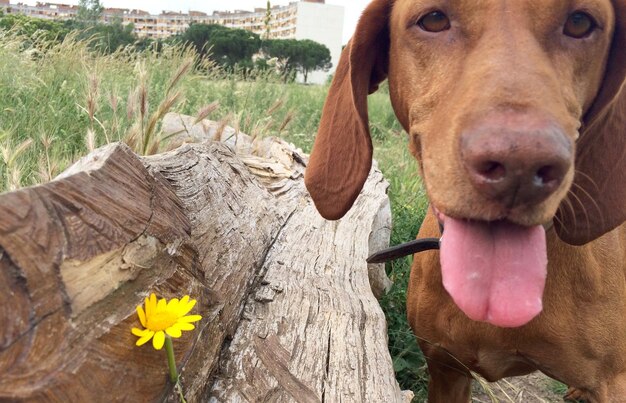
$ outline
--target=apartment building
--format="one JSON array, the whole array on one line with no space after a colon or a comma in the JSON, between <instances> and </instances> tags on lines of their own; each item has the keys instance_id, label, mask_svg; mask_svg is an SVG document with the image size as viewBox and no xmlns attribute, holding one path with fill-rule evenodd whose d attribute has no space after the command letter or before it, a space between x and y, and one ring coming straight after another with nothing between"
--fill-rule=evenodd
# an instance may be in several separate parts
<instances>
[{"instance_id":1,"label":"apartment building","mask_svg":"<svg viewBox=\"0 0 626 403\"><path fill-rule=\"evenodd\" d=\"M326 4L324 0L303 0L292 2L285 6L271 6L269 21L267 17L267 9L263 7L256 8L252 11L239 10L231 11L216 11L211 14L200 11L191 11L187 13L167 11L154 15L142 10L119 8L105 8L101 17L103 22L108 23L117 19L125 25L133 23L136 36L158 39L182 33L193 23L219 24L231 28L245 29L258 34L264 38L275 39L311 39L328 47L331 52L333 66L337 65L342 45L341 40L342 36L344 13L344 7ZM59 20L75 18L78 11L78 6L57 3L37 2L34 6L23 3L10 3L10 0L0 0L0 10L9 14L14 13L42 19ZM323 82L334 70L334 66L329 73L315 72L308 78L312 82ZM263 4L265 0L259 0Z\"/></svg>"},{"instance_id":2,"label":"apartment building","mask_svg":"<svg viewBox=\"0 0 626 403\"><path fill-rule=\"evenodd\" d=\"M11 4L9 0L0 0L0 10L8 14L23 14L32 17L51 20L60 20L72 18L76 16L78 10L77 6L72 5L49 3L39 3L35 6L31 6L23 3Z\"/></svg>"}]
</instances>

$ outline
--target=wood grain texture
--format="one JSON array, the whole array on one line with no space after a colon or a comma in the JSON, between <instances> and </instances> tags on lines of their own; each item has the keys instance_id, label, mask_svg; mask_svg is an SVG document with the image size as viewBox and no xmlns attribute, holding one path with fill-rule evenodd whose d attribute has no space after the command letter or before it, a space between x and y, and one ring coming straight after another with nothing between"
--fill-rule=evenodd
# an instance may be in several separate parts
<instances>
[{"instance_id":1,"label":"wood grain texture","mask_svg":"<svg viewBox=\"0 0 626 403\"><path fill-rule=\"evenodd\" d=\"M51 183L0 195L0 401L177 401L167 377L165 353L149 346L135 347L131 327L140 325L134 310L150 292L168 298L188 294L199 301L194 311L204 316L195 329L173 343L188 402L212 400L223 401L400 401L404 398L395 381L388 351L384 317L370 289L368 274L385 287L383 266L368 269L365 259L371 249L388 241L386 184L379 171L373 170L355 209L341 222L326 222L315 212L302 180L306 157L292 146L278 139L251 139L242 135L242 141L230 146L219 143L189 144L167 153L140 159L122 144L109 145L88 155Z\"/></svg>"},{"instance_id":2,"label":"wood grain texture","mask_svg":"<svg viewBox=\"0 0 626 403\"><path fill-rule=\"evenodd\" d=\"M355 205L343 219L335 222L325 221L317 212L308 194L301 199L301 205L286 224L267 256L259 285L247 300L243 319L220 365L221 371L210 395L213 402L398 402L407 400L396 383L387 345L385 317L370 288L366 258L370 250L369 237L380 210L389 207L386 192L387 184L379 170L372 170L364 188Z\"/></svg>"}]
</instances>

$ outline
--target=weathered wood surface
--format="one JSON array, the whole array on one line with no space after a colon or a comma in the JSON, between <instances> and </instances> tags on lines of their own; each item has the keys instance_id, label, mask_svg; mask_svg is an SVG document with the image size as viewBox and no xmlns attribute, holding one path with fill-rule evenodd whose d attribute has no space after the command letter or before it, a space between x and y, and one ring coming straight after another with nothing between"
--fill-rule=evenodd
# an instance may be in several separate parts
<instances>
[{"instance_id":1,"label":"weathered wood surface","mask_svg":"<svg viewBox=\"0 0 626 403\"><path fill-rule=\"evenodd\" d=\"M387 347L385 318L368 284L368 268L365 260L369 252L368 242L374 220L382 208L389 207L385 192L387 185L379 171L372 171L357 205L339 222L330 222L321 218L309 198L305 198L285 226L266 258L259 286L247 299L243 319L220 365L221 371L211 393L215 401L284 402L398 402L404 399L395 380Z\"/></svg>"},{"instance_id":2,"label":"weathered wood surface","mask_svg":"<svg viewBox=\"0 0 626 403\"><path fill-rule=\"evenodd\" d=\"M303 157L278 140L264 151L268 155L236 157L230 149L220 143L187 145L168 153L141 159L120 144L95 151L53 182L0 196L0 401L172 401L176 399L167 380L164 351L154 351L150 345L135 348L131 327L139 325L134 310L151 291L168 298L189 294L199 300L194 312L204 315L196 331L188 332L174 344L187 400L206 401L211 395L219 401L255 401L264 398L277 401L399 401L402 397L394 378L386 343L384 317L368 286L368 269L364 262L374 218L386 204L385 185L379 172L373 171L359 208L350 217L357 222L327 223L316 215L302 185Z\"/></svg>"},{"instance_id":3,"label":"weathered wood surface","mask_svg":"<svg viewBox=\"0 0 626 403\"><path fill-rule=\"evenodd\" d=\"M176 113L167 113L164 118L162 124L162 130L165 136L172 138L175 144L190 142L220 141L228 147L239 156L253 173L271 190L275 193L277 188L283 193L298 183L297 179L302 178L302 171L306 164L301 151L279 139L272 138L256 139L231 127L207 119L198 121L193 117ZM376 208L377 213L371 226L372 230L369 236L369 247L371 253L386 248L389 244L391 232L391 211L388 197L383 197L382 205ZM368 266L370 283L375 296L381 298L390 288L392 283L387 276L384 269L384 264L373 264ZM298 192L305 192L304 188L299 184ZM379 171L374 160L375 171ZM375 190L386 192L386 188ZM289 177L292 181L283 181Z\"/></svg>"}]
</instances>

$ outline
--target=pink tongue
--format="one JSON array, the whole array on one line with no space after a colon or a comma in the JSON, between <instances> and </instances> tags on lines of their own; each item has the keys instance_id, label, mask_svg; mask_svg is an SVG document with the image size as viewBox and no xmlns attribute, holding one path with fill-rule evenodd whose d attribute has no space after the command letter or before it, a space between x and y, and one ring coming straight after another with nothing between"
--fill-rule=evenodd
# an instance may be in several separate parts
<instances>
[{"instance_id":1,"label":"pink tongue","mask_svg":"<svg viewBox=\"0 0 626 403\"><path fill-rule=\"evenodd\" d=\"M507 222L473 222L444 217L444 230L442 239L440 256L444 286L460 309L472 320L485 321L500 327L515 327L524 325L540 313L542 309L542 297L545 283L547 262L545 232L542 226L523 227Z\"/></svg>"}]
</instances>

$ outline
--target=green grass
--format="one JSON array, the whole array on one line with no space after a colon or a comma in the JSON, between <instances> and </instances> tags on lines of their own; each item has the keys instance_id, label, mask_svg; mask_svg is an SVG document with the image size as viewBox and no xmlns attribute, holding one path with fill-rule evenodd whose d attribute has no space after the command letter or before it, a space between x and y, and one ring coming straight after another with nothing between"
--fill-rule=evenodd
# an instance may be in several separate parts
<instances>
[{"instance_id":1,"label":"green grass","mask_svg":"<svg viewBox=\"0 0 626 403\"><path fill-rule=\"evenodd\" d=\"M549 387L551 391L557 394L562 396L566 394L568 389L567 385L555 380L551 380Z\"/></svg>"},{"instance_id":2,"label":"green grass","mask_svg":"<svg viewBox=\"0 0 626 403\"><path fill-rule=\"evenodd\" d=\"M171 111L223 121L251 135L264 136L273 135L282 137L307 151L311 148L328 88L324 86L309 86L282 83L269 74L243 80L241 75L224 73L214 66L198 62L192 50L166 47L161 53L151 52L119 51L110 55L98 55L89 51L87 44L74 40L71 35L61 44L51 45L42 40L29 41L32 47L24 47L23 39L0 30L0 192L48 181L89 150L112 141L125 140L139 152L154 153L161 147L158 120L166 111ZM389 194L392 205L393 223L392 244L400 243L414 238L424 216L426 201L417 173L417 165L406 146L407 138L396 120L384 88L369 97L371 131L375 148L375 158L390 184ZM416 401L423 401L426 381L424 361L406 321L405 298L410 266L410 257L388 264L387 270L395 285L381 302L388 321L390 350L401 387L416 392Z\"/></svg>"}]
</instances>

